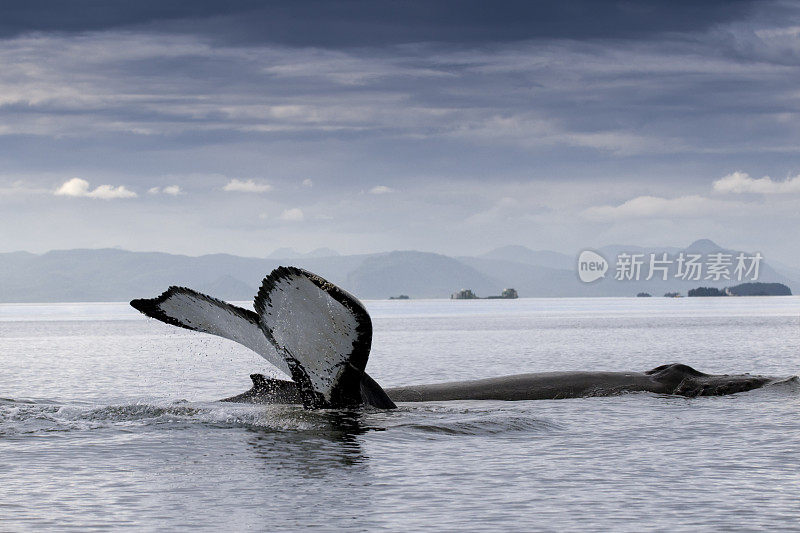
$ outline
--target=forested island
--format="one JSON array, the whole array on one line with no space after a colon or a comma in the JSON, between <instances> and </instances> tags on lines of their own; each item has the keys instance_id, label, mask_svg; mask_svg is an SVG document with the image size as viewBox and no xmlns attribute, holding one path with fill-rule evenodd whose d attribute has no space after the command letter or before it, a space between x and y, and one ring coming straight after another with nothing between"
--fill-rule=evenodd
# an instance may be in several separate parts
<instances>
[{"instance_id":1,"label":"forested island","mask_svg":"<svg viewBox=\"0 0 800 533\"><path fill-rule=\"evenodd\" d=\"M737 285L728 289L731 295L738 296L791 296L792 293L789 287L781 283L766 283L752 282Z\"/></svg>"},{"instance_id":2,"label":"forested island","mask_svg":"<svg viewBox=\"0 0 800 533\"><path fill-rule=\"evenodd\" d=\"M769 283L751 282L741 284L723 289L711 287L699 287L688 291L688 297L706 297L729 296L790 296L792 293L789 287L781 283Z\"/></svg>"}]
</instances>

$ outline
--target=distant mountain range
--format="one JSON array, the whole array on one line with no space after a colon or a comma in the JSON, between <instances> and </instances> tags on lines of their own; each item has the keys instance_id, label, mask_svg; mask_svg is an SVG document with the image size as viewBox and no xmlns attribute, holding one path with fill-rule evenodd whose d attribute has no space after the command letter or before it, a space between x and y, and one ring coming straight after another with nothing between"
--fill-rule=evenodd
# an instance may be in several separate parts
<instances>
[{"instance_id":1,"label":"distant mountain range","mask_svg":"<svg viewBox=\"0 0 800 533\"><path fill-rule=\"evenodd\" d=\"M609 270L604 278L591 283L581 283L576 273L577 257L551 251L535 251L522 246L506 246L476 257L454 257L418 251L395 251L387 253L356 255L339 255L334 250L322 249L306 254L300 254L289 249L276 250L267 258L251 258L220 254L195 257L152 252L133 252L116 249L78 249L53 251L42 254L18 252L0 254L0 302L126 301L133 298L157 295L171 285L182 285L228 300L239 301L252 299L265 275L278 265L295 265L315 272L364 299L383 299L401 294L416 298L446 298L457 290L469 288L480 296L496 295L509 286L515 288L522 297L633 296L642 291L658 296L673 291L686 295L689 289L701 286L721 288L737 284L736 280L710 280L688 281L673 278L645 280L646 270L638 281L619 281L614 279L614 264L618 253L657 254L668 253L672 258L679 253L724 253L736 255L738 251L725 249L704 238L684 248L649 248L615 245L596 249L609 262ZM766 259L760 265L759 281L786 284L796 295L800 290L800 270L783 265L773 268Z\"/></svg>"},{"instance_id":2,"label":"distant mountain range","mask_svg":"<svg viewBox=\"0 0 800 533\"><path fill-rule=\"evenodd\" d=\"M330 257L339 256L340 254L334 250L325 247L316 249L304 254L296 251L291 248L281 248L277 249L268 255L266 259L286 259L309 258Z\"/></svg>"}]
</instances>

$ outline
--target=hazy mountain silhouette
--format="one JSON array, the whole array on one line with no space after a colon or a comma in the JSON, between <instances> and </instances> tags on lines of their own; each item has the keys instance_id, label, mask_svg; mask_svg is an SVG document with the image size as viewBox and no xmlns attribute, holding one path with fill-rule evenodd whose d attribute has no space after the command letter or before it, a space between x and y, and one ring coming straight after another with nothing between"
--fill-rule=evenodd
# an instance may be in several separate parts
<instances>
[{"instance_id":1,"label":"hazy mountain silhouette","mask_svg":"<svg viewBox=\"0 0 800 533\"><path fill-rule=\"evenodd\" d=\"M291 248L278 248L267 256L268 259L286 259L309 258L332 257L341 255L336 251L329 248L321 247L304 254L297 251Z\"/></svg>"},{"instance_id":2,"label":"hazy mountain silhouette","mask_svg":"<svg viewBox=\"0 0 800 533\"><path fill-rule=\"evenodd\" d=\"M683 280L672 277L664 281L659 277L646 281L646 267L639 281L614 280L616 256L621 252L642 254L645 268L651 252L659 256L666 251L672 258L680 252L705 254L721 252L735 256L739 251L726 249L707 239L701 239L682 249L614 245L597 249L610 264L605 278L589 284L580 282L576 273L576 258L556 252L536 251L520 246L506 246L475 257L450 257L433 253L410 251L357 255L338 255L333 250L322 249L294 258L251 258L222 254L214 254L195 257L155 252L133 252L116 249L86 249L60 250L39 254L17 252L0 254L0 302L119 301L157 295L171 285L183 285L228 300L252 300L265 275L280 264L292 264L315 272L362 298L385 298L402 294L417 298L446 298L458 289L469 288L481 296L496 295L509 286L517 289L521 297L596 296L633 296L642 291L658 296L675 290L686 295L689 289L701 286L722 288L738 284L740 280ZM800 270L783 265L778 272L765 257L757 281L786 284L795 294L800 292L800 276L790 276Z\"/></svg>"},{"instance_id":3,"label":"hazy mountain silhouette","mask_svg":"<svg viewBox=\"0 0 800 533\"><path fill-rule=\"evenodd\" d=\"M494 249L478 256L480 258L534 265L550 268L559 269L573 269L576 257L558 252L544 250L540 251L534 251L524 246L516 245L510 245Z\"/></svg>"},{"instance_id":4,"label":"hazy mountain silhouette","mask_svg":"<svg viewBox=\"0 0 800 533\"><path fill-rule=\"evenodd\" d=\"M348 275L346 287L363 298L386 298L393 295L406 294L413 298L427 298L446 297L453 292L462 288L470 288L479 294L498 293L497 289L502 283L456 259L437 254L413 251L397 251L386 254L377 255L366 258L360 266Z\"/></svg>"}]
</instances>

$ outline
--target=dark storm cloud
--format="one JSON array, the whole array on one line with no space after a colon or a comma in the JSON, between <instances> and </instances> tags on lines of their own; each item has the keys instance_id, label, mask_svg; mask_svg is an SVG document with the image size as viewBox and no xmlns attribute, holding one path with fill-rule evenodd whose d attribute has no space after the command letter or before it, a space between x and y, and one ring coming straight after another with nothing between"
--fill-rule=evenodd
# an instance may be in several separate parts
<instances>
[{"instance_id":1,"label":"dark storm cloud","mask_svg":"<svg viewBox=\"0 0 800 533\"><path fill-rule=\"evenodd\" d=\"M210 2L142 0L131 2L120 0L74 0L67 2L56 0L10 0L2 3L0 22L0 35L7 37L30 32L72 32L99 31L162 21L191 18L206 18L257 7L260 2Z\"/></svg>"},{"instance_id":2,"label":"dark storm cloud","mask_svg":"<svg viewBox=\"0 0 800 533\"><path fill-rule=\"evenodd\" d=\"M557 2L460 0L418 1L316 0L297 0L281 2L235 1L182 1L142 0L136 1L80 0L68 2L27 0L4 2L0 19L0 36L7 37L29 32L78 32L142 27L169 32L197 33L228 42L332 47L377 46L417 42L481 43L554 38L581 39L611 38L616 39L643 38L668 32L693 32L745 17L750 13L753 2L745 0L705 1L608 1L586 0Z\"/></svg>"},{"instance_id":3,"label":"dark storm cloud","mask_svg":"<svg viewBox=\"0 0 800 533\"><path fill-rule=\"evenodd\" d=\"M798 173L800 110L796 82L800 65L800 6L789 2L412 2L129 2L34 2L3 2L0 14L0 210L10 225L29 231L5 235L0 249L114 245L195 253L221 251L261 255L263 243L309 249L328 245L346 252L415 248L461 253L515 241L542 249L624 242L685 244L700 236L718 237L728 245L763 250L763 234L784 238L776 228L797 226L796 196L775 194L761 202L712 191L711 182L738 170L759 178L769 173L775 182ZM271 185L269 193L227 193L222 188L233 180ZM55 206L68 220L59 233L41 231L39 220L52 220ZM688 212L692 220L628 219L630 215ZM132 220L152 220L153 228L135 232L118 231ZM92 208L99 218L83 223L70 212ZM737 242L745 219L754 221L749 242ZM52 194L66 183L84 184L71 196ZM123 186L137 197L110 198ZM149 193L179 186L181 195ZM584 213L605 215L588 224Z\"/></svg>"},{"instance_id":4,"label":"dark storm cloud","mask_svg":"<svg viewBox=\"0 0 800 533\"><path fill-rule=\"evenodd\" d=\"M749 159L782 166L796 158L797 123L795 30L790 27L752 28L738 22L702 33L672 34L652 40L590 42L558 39L467 46L433 43L366 49L295 48L277 45L230 46L185 33L126 31L27 35L0 41L0 132L4 139L0 152L7 168L73 163L84 148L94 152L86 164L113 163L110 152L125 160L143 151L158 153L136 166L145 172L159 166L175 172L204 158L210 145L249 153L235 162L241 173L287 154L286 145L295 146L304 162L312 152L321 161L346 152L338 172L329 164L326 173L352 183L376 174L397 179L442 172L469 180L489 173L497 180L556 173L593 179L597 172L618 173L619 158L626 158L626 172L651 176L653 162L666 164L680 153L685 161L714 160L713 154L723 154L735 168ZM224 172L231 164L217 154L208 162L214 172ZM202 152L199 157L184 157L189 148ZM163 160L174 150L170 165Z\"/></svg>"}]
</instances>

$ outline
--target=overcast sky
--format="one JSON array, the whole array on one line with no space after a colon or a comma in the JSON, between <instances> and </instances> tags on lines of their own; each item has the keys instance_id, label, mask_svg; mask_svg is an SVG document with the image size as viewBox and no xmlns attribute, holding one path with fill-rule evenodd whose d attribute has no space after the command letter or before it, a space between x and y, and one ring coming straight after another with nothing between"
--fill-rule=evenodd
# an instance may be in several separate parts
<instances>
[{"instance_id":1,"label":"overcast sky","mask_svg":"<svg viewBox=\"0 0 800 533\"><path fill-rule=\"evenodd\" d=\"M612 2L344 1L230 2L96 1L50 2L4 1L0 11L0 251L116 246L194 255L219 252L262 257L283 246L304 252L323 246L347 253L413 249L468 256L510 243L571 253L608 244L681 246L708 237L727 247L762 252L765 257L800 266L800 8L796 2Z\"/></svg>"}]
</instances>

